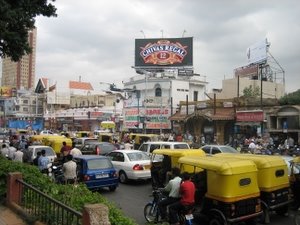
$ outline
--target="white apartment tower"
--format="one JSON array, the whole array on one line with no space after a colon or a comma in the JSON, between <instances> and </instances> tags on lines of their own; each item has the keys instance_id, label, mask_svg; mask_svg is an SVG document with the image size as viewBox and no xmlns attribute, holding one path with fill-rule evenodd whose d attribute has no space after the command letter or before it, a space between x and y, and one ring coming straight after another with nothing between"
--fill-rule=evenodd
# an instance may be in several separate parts
<instances>
[{"instance_id":1,"label":"white apartment tower","mask_svg":"<svg viewBox=\"0 0 300 225\"><path fill-rule=\"evenodd\" d=\"M25 55L17 62L12 61L9 57L3 58L2 63L2 86L7 86L15 88L19 90L24 89L29 90L34 88L35 82L35 75L36 53L36 41L37 33L36 29L32 29L34 30L29 31L28 37L28 41L31 48L32 48L32 53Z\"/></svg>"}]
</instances>

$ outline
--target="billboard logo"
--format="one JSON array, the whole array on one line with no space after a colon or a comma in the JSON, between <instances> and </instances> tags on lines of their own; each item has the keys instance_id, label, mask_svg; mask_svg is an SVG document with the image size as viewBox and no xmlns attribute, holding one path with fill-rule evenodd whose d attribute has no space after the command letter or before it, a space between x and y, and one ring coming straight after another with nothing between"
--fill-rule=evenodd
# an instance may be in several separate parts
<instances>
[{"instance_id":1,"label":"billboard logo","mask_svg":"<svg viewBox=\"0 0 300 225\"><path fill-rule=\"evenodd\" d=\"M144 47L139 47L143 50L140 53L144 61L144 63L150 64L161 65L167 65L177 63L182 63L183 60L187 54L186 48L189 46L184 46L178 42L172 42L168 40L158 40L157 43L149 43Z\"/></svg>"}]
</instances>

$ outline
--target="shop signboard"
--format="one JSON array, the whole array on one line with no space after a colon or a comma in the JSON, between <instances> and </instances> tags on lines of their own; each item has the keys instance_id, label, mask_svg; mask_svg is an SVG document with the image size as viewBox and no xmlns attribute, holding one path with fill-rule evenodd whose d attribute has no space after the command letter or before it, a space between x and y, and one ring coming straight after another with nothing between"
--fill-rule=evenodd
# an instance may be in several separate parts
<instances>
[{"instance_id":1,"label":"shop signboard","mask_svg":"<svg viewBox=\"0 0 300 225\"><path fill-rule=\"evenodd\" d=\"M259 110L256 110L252 111L237 111L236 114L236 121L239 122L263 122L264 118L264 116L263 111Z\"/></svg>"}]
</instances>

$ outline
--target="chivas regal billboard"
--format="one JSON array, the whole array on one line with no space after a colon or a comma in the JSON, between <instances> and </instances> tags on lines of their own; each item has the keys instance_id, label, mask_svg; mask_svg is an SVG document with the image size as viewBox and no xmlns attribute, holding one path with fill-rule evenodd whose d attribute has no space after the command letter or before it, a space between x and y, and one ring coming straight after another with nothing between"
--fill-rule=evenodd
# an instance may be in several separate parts
<instances>
[{"instance_id":1,"label":"chivas regal billboard","mask_svg":"<svg viewBox=\"0 0 300 225\"><path fill-rule=\"evenodd\" d=\"M135 39L135 67L162 67L193 66L193 40L192 36L187 38L172 38L166 39L168 38L154 39Z\"/></svg>"}]
</instances>

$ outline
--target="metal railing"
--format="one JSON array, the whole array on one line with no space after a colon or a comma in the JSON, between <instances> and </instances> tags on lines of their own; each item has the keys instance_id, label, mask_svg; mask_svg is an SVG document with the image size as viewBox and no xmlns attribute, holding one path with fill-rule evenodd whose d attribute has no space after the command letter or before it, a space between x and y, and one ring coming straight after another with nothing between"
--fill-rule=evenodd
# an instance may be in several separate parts
<instances>
[{"instance_id":1,"label":"metal railing","mask_svg":"<svg viewBox=\"0 0 300 225\"><path fill-rule=\"evenodd\" d=\"M19 192L20 200L20 206L30 218L40 221L48 225L78 225L82 224L82 213L75 210L54 199L32 186L20 179L16 179L20 184Z\"/></svg>"}]
</instances>

